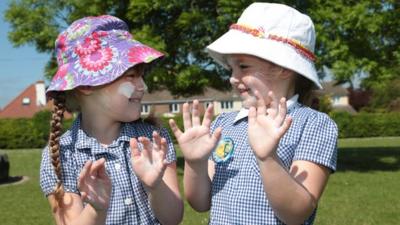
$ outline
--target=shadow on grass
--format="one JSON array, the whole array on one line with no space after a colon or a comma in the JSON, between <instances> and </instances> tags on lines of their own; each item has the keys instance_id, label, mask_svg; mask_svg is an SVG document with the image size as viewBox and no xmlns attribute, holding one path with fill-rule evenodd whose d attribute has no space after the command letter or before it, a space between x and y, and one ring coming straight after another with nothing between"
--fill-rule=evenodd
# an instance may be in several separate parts
<instances>
[{"instance_id":1,"label":"shadow on grass","mask_svg":"<svg viewBox=\"0 0 400 225\"><path fill-rule=\"evenodd\" d=\"M395 171L400 170L400 147L364 147L362 148L340 148L338 151L338 163L337 165L338 171L344 172L347 171L368 172L373 171Z\"/></svg>"}]
</instances>

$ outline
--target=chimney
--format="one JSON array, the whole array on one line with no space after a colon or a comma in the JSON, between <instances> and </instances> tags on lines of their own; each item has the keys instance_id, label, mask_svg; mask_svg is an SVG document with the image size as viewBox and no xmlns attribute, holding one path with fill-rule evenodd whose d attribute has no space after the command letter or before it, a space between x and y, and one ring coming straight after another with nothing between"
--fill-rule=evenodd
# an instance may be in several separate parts
<instances>
[{"instance_id":1,"label":"chimney","mask_svg":"<svg viewBox=\"0 0 400 225\"><path fill-rule=\"evenodd\" d=\"M45 86L45 85L44 81L37 81L35 85L36 93L36 105L39 106L45 106L46 104Z\"/></svg>"}]
</instances>

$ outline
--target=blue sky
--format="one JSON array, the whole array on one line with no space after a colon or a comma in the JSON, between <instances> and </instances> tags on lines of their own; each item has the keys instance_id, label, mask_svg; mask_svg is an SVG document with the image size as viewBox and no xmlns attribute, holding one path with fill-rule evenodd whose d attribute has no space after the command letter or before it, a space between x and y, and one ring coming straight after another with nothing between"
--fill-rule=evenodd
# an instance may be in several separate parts
<instances>
[{"instance_id":1,"label":"blue sky","mask_svg":"<svg viewBox=\"0 0 400 225\"><path fill-rule=\"evenodd\" d=\"M0 108L4 108L8 103L27 87L39 80L44 80L44 68L50 57L48 54L38 53L33 45L26 45L16 48L10 42L7 37L7 33L9 32L10 28L9 24L4 19L4 11L7 9L9 1L0 1L0 11L1 15L0 22Z\"/></svg>"}]
</instances>

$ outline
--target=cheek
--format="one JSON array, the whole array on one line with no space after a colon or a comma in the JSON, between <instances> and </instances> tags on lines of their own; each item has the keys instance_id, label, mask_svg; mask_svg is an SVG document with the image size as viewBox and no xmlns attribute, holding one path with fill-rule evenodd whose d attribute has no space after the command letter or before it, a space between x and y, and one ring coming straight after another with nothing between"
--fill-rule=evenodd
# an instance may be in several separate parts
<instances>
[{"instance_id":1,"label":"cheek","mask_svg":"<svg viewBox=\"0 0 400 225\"><path fill-rule=\"evenodd\" d=\"M120 85L118 88L117 93L123 96L124 96L129 99L134 93L135 91L135 86L133 85L129 82L125 82L121 84Z\"/></svg>"}]
</instances>

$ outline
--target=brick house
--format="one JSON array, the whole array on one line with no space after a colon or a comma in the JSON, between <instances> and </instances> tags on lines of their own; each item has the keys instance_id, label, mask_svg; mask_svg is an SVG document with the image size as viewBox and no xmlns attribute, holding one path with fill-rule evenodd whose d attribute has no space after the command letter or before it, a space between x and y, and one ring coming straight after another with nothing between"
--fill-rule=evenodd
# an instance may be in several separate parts
<instances>
[{"instance_id":1,"label":"brick house","mask_svg":"<svg viewBox=\"0 0 400 225\"><path fill-rule=\"evenodd\" d=\"M186 98L184 97L175 97L167 90L155 91L151 93L146 93L142 101L142 115L147 116L151 111L156 116L160 116L173 117L174 115L182 113L182 107L183 103L197 99L200 101L200 111L203 115L205 107L209 106L207 105L213 102L215 116L223 112L227 112L240 110L241 106L240 96L233 92L223 92L210 88L206 88L203 95L197 95ZM38 81L34 84L30 85L0 111L0 118L32 118L34 114L42 110L52 110L52 102L46 99L45 91L46 87L44 81ZM63 115L67 118L72 118L71 114L67 113Z\"/></svg>"},{"instance_id":2,"label":"brick house","mask_svg":"<svg viewBox=\"0 0 400 225\"><path fill-rule=\"evenodd\" d=\"M34 115L36 113L43 110L52 110L52 101L48 101L46 98L45 91L46 89L44 81L37 81L36 83L29 86L10 102L2 109L0 111L0 119L5 118L32 118ZM73 116L69 113L65 113L65 118L70 118Z\"/></svg>"},{"instance_id":3,"label":"brick house","mask_svg":"<svg viewBox=\"0 0 400 225\"><path fill-rule=\"evenodd\" d=\"M350 105L349 98L349 92L347 89L340 85L336 85L336 81L329 81L331 82L326 82L322 83L323 89L317 91L318 96L319 95L328 95L330 99L332 107L333 110L338 111L344 111L348 112L352 114L356 113L356 110Z\"/></svg>"},{"instance_id":4,"label":"brick house","mask_svg":"<svg viewBox=\"0 0 400 225\"><path fill-rule=\"evenodd\" d=\"M145 115L151 113L155 116L173 117L177 114L182 113L182 105L186 102L190 102L195 99L199 100L200 104L200 113L203 114L206 107L211 103L214 105L214 114L217 115L223 112L239 111L242 105L240 98L237 94L232 91L223 92L215 89L209 88L205 88L203 95L195 95L187 98L183 97L178 97L172 96L168 90L154 91L154 92L145 94L142 103L142 115Z\"/></svg>"}]
</instances>

